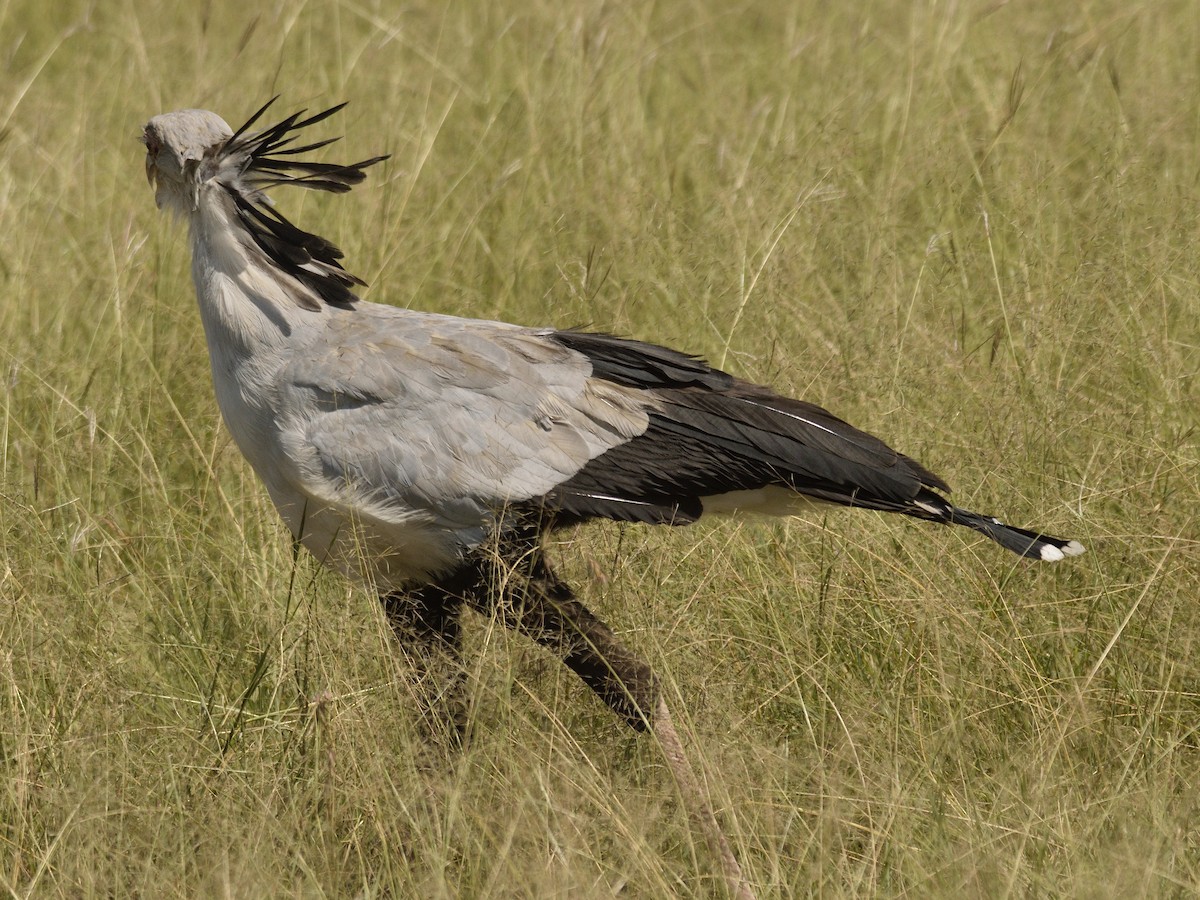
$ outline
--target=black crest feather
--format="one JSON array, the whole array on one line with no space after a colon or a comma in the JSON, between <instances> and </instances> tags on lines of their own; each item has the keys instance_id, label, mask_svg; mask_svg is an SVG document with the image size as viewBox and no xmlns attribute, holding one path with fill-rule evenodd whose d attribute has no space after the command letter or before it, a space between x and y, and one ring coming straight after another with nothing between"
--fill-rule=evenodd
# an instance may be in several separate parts
<instances>
[{"instance_id":1,"label":"black crest feather","mask_svg":"<svg viewBox=\"0 0 1200 900\"><path fill-rule=\"evenodd\" d=\"M358 299L351 289L367 283L344 269L340 261L344 254L331 241L297 227L275 209L263 191L283 184L343 194L365 179L365 169L388 158L387 154L348 164L309 161L295 158L334 143L337 137L296 145L299 132L334 115L346 106L344 102L307 117L303 109L260 131L249 131L279 97L274 97L256 111L225 143L218 154L239 167L238 178L227 184L240 221L261 251L276 265L330 305L348 306Z\"/></svg>"}]
</instances>

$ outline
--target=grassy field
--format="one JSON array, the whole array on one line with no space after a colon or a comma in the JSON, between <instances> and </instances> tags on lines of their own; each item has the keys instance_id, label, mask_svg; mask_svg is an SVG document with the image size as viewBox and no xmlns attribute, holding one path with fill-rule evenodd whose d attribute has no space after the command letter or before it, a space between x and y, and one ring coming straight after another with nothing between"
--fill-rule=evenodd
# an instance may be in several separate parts
<instances>
[{"instance_id":1,"label":"grassy field","mask_svg":"<svg viewBox=\"0 0 1200 900\"><path fill-rule=\"evenodd\" d=\"M682 346L738 374L820 402L921 460L955 486L959 504L1084 541L1089 554L1058 565L1028 564L965 532L841 510L790 521L718 522L675 531L588 526L555 551L586 600L658 666L749 877L763 897L1160 897L1200 892L1200 152L1200 13L1191 2L680 2L278 3L0 0L0 886L9 897L719 897L718 870L687 820L655 744L635 737L545 655L478 618L469 627L475 743L449 763L424 750L402 668L375 600L297 556L260 487L218 421L181 228L158 215L142 174L141 123L157 112L202 105L237 123L277 92L281 110L352 102L324 133L347 135L329 159L393 154L348 198L277 195L288 215L338 242L377 302L534 324L585 325Z\"/></svg>"}]
</instances>

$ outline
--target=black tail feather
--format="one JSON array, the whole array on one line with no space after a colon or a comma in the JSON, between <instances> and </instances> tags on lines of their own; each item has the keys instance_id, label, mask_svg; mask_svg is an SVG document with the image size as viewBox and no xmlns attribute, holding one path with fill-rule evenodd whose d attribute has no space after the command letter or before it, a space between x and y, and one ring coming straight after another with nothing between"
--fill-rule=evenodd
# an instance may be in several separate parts
<instances>
[{"instance_id":1,"label":"black tail feather","mask_svg":"<svg viewBox=\"0 0 1200 900\"><path fill-rule=\"evenodd\" d=\"M993 517L985 516L951 506L949 522L970 528L988 537L1006 549L1025 557L1047 561L1057 561L1069 556L1075 556L1084 552L1084 546L1077 541L1060 538L1006 524Z\"/></svg>"}]
</instances>

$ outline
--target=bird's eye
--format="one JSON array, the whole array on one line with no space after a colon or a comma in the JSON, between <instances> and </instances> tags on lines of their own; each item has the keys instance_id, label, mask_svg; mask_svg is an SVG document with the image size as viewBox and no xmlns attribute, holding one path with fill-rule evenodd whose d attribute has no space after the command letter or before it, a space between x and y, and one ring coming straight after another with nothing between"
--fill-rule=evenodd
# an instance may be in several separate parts
<instances>
[{"instance_id":1,"label":"bird's eye","mask_svg":"<svg viewBox=\"0 0 1200 900\"><path fill-rule=\"evenodd\" d=\"M145 129L142 140L147 149L148 154L152 156L157 156L161 148L161 144L156 133L149 129Z\"/></svg>"}]
</instances>

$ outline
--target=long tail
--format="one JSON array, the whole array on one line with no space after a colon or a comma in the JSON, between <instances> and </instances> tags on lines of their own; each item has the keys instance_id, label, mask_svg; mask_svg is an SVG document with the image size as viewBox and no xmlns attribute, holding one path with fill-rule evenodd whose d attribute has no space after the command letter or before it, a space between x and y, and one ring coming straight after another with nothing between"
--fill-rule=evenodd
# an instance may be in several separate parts
<instances>
[{"instance_id":1,"label":"long tail","mask_svg":"<svg viewBox=\"0 0 1200 900\"><path fill-rule=\"evenodd\" d=\"M1084 545L1075 540L1061 538L1007 524L996 518L956 507L939 494L923 487L918 495L906 505L897 507L877 507L938 523L961 525L982 534L1008 550L1024 557L1054 562L1086 552Z\"/></svg>"},{"instance_id":2,"label":"long tail","mask_svg":"<svg viewBox=\"0 0 1200 900\"><path fill-rule=\"evenodd\" d=\"M700 518L710 501L713 508L731 508L719 498L769 488L789 490L808 498L844 506L896 513L943 524L956 524L971 528L1021 556L1053 562L1085 552L1081 543L1003 524L1000 520L956 507L938 492L949 492L947 484L924 466L814 404L778 395L767 388L734 378L697 358L655 345L589 332L559 331L547 336L586 357L592 366L592 376L644 391L651 407L645 432L594 457L548 495L544 502L569 521L600 517L657 524L686 524Z\"/></svg>"},{"instance_id":3,"label":"long tail","mask_svg":"<svg viewBox=\"0 0 1200 900\"><path fill-rule=\"evenodd\" d=\"M959 508L950 506L948 522L965 526L986 536L1007 549L1022 556L1047 561L1058 561L1070 556L1076 556L1085 552L1085 547L1077 540L1067 540L1005 524L996 518L982 515Z\"/></svg>"}]
</instances>

